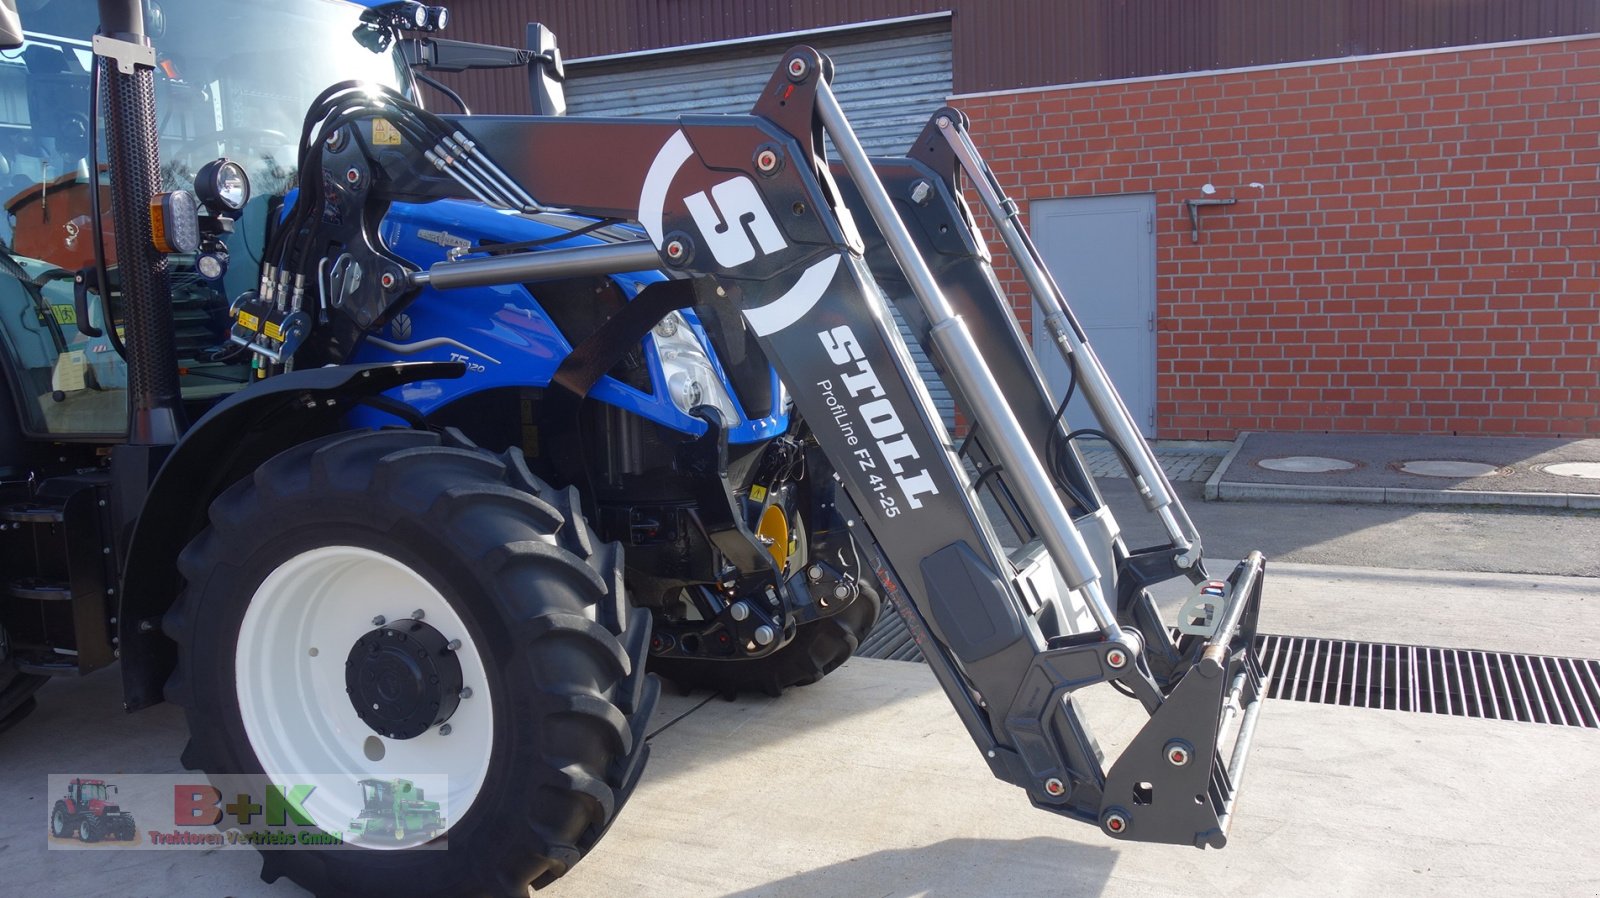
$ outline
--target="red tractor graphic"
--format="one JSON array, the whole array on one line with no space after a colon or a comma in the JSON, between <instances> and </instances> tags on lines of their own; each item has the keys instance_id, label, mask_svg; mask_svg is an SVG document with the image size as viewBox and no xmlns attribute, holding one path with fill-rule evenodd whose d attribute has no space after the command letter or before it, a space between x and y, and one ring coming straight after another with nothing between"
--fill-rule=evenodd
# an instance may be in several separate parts
<instances>
[{"instance_id":1,"label":"red tractor graphic","mask_svg":"<svg viewBox=\"0 0 1600 898\"><path fill-rule=\"evenodd\" d=\"M75 778L68 784L66 798L56 801L50 820L51 835L58 838L69 838L75 835L83 842L97 842L107 838L119 841L133 840L137 835L133 816L108 800L108 793L117 793L117 787L96 779Z\"/></svg>"}]
</instances>

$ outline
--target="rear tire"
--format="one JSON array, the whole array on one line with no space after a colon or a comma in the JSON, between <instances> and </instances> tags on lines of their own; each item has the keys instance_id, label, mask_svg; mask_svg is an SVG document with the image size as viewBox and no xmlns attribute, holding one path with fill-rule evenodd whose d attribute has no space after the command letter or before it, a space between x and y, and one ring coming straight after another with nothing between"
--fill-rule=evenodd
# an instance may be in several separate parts
<instances>
[{"instance_id":1,"label":"rear tire","mask_svg":"<svg viewBox=\"0 0 1600 898\"><path fill-rule=\"evenodd\" d=\"M14 665L8 661L0 665L0 734L25 718L37 708L36 692L50 678L18 672Z\"/></svg>"},{"instance_id":2,"label":"rear tire","mask_svg":"<svg viewBox=\"0 0 1600 898\"><path fill-rule=\"evenodd\" d=\"M57 838L70 838L73 834L75 826L72 816L67 812L65 802L57 801L51 815L51 835Z\"/></svg>"},{"instance_id":3,"label":"rear tire","mask_svg":"<svg viewBox=\"0 0 1600 898\"><path fill-rule=\"evenodd\" d=\"M579 513L575 492L554 490L532 476L517 450L491 456L455 433L388 430L338 434L295 447L267 462L212 502L211 526L191 542L178 563L187 585L163 623L179 647L179 661L166 695L184 706L192 735L184 763L212 774L300 774L306 758L374 778L435 771L386 768L429 758L449 774L451 850L263 851L263 880L286 876L320 896L521 896L560 877L596 844L632 792L647 754L644 731L659 689L643 670L650 618L625 604L619 545L599 543ZM449 737L431 723L417 736L373 731L328 676L344 676L347 653L373 633L408 625L412 606L431 608L423 621L462 645L453 649L472 695L461 699ZM359 809L359 794L329 780L329 792L358 805L344 820L323 821L324 828L342 829ZM259 723L267 718L294 734L358 733L347 740L280 737ZM375 762L362 746L376 736L386 748ZM375 627L372 608L382 606L389 622ZM472 766L464 779L451 764Z\"/></svg>"}]
</instances>

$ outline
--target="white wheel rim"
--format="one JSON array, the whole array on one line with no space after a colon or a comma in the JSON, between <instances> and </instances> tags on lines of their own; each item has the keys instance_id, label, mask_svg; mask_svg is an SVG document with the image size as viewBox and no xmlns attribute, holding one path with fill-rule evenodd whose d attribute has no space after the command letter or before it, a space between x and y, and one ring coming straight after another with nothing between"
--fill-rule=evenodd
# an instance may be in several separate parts
<instances>
[{"instance_id":1,"label":"white wheel rim","mask_svg":"<svg viewBox=\"0 0 1600 898\"><path fill-rule=\"evenodd\" d=\"M493 745L493 708L484 662L461 617L433 585L405 564L379 552L352 546L327 546L302 553L281 564L257 588L242 620L235 667L237 699L244 729L263 770L278 784L314 787L303 807L323 828L343 830L363 808L362 780L445 776L446 785L440 812L447 822L463 819L484 784ZM391 623L408 618L421 609L426 623L462 645L455 651L469 695L448 720L449 735L436 726L409 740L380 736L357 715L346 690L345 663L352 646L381 616ZM382 758L375 761L368 757L369 738L380 740ZM372 847L406 848L422 840L414 840ZM437 800L435 789L425 789L427 800Z\"/></svg>"}]
</instances>

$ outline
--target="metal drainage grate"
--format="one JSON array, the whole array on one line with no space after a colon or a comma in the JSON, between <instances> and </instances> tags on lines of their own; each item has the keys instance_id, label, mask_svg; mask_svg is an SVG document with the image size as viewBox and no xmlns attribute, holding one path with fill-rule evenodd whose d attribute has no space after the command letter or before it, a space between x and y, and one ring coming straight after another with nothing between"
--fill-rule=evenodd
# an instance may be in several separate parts
<instances>
[{"instance_id":1,"label":"metal drainage grate","mask_svg":"<svg viewBox=\"0 0 1600 898\"><path fill-rule=\"evenodd\" d=\"M1268 698L1591 728L1600 728L1600 660L1261 634L1256 642L1264 667L1271 677ZM856 653L861 657L922 662L924 657L897 614L888 609Z\"/></svg>"},{"instance_id":2,"label":"metal drainage grate","mask_svg":"<svg viewBox=\"0 0 1600 898\"><path fill-rule=\"evenodd\" d=\"M1270 698L1600 729L1600 661L1573 658L1272 635L1262 635L1257 642L1263 665L1272 678L1268 694Z\"/></svg>"}]
</instances>

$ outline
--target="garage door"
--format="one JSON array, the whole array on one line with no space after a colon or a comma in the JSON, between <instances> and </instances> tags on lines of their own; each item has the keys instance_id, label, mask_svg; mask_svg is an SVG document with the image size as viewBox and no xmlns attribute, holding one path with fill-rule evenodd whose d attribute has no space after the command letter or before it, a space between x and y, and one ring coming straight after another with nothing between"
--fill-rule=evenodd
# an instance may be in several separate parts
<instances>
[{"instance_id":1,"label":"garage door","mask_svg":"<svg viewBox=\"0 0 1600 898\"><path fill-rule=\"evenodd\" d=\"M810 44L831 57L835 64L835 92L869 154L903 155L934 113L951 93L951 37L947 17L913 24L785 36L779 39L682 50L569 61L565 91L570 115L671 116L684 113L736 113L748 111L785 52L796 44ZM901 329L947 425L954 421L953 401L901 321Z\"/></svg>"}]
</instances>

